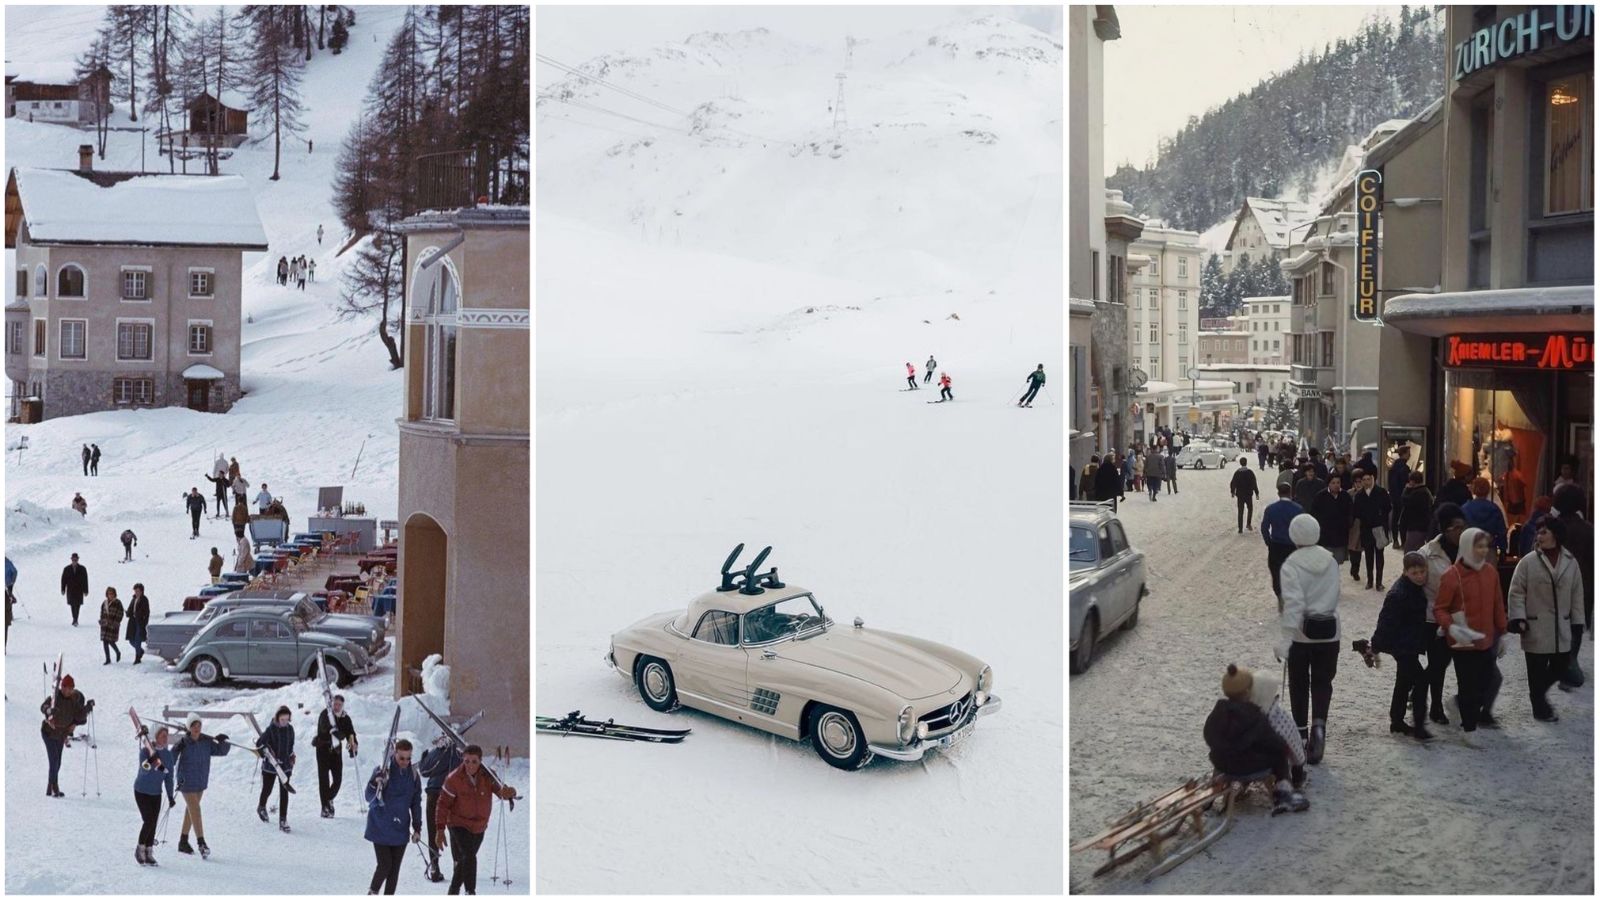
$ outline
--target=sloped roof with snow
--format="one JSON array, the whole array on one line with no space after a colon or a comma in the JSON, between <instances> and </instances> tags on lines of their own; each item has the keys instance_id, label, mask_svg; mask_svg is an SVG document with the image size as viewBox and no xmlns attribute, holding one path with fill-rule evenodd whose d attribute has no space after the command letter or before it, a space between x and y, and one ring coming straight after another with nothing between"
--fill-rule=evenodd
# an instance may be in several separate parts
<instances>
[{"instance_id":1,"label":"sloped roof with snow","mask_svg":"<svg viewBox=\"0 0 1600 901\"><path fill-rule=\"evenodd\" d=\"M241 176L201 176L95 172L83 174L75 170L16 168L11 171L9 190L17 190L30 241L37 244L93 244L232 247L247 250L266 250L268 241L249 186Z\"/></svg>"},{"instance_id":2,"label":"sloped roof with snow","mask_svg":"<svg viewBox=\"0 0 1600 901\"><path fill-rule=\"evenodd\" d=\"M1226 245L1231 249L1238 225L1247 212L1253 213L1270 246L1276 249L1287 249L1290 244L1290 228L1315 216L1317 211L1313 205L1296 201L1276 200L1254 197L1246 197Z\"/></svg>"}]
</instances>

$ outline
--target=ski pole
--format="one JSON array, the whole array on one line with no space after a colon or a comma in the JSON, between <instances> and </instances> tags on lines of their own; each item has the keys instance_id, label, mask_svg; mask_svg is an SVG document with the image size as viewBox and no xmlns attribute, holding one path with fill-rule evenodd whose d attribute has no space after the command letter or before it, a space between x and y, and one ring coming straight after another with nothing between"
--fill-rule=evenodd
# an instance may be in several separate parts
<instances>
[{"instance_id":1,"label":"ski pole","mask_svg":"<svg viewBox=\"0 0 1600 901\"><path fill-rule=\"evenodd\" d=\"M1043 389L1047 397L1050 401L1052 406L1055 406L1055 403L1051 394L1047 386L1041 386Z\"/></svg>"}]
</instances>

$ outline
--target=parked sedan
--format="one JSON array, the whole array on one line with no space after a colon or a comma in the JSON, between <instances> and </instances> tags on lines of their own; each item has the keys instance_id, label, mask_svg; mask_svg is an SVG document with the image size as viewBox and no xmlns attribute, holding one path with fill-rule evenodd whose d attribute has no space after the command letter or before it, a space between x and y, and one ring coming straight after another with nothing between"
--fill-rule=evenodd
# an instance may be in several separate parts
<instances>
[{"instance_id":1,"label":"parked sedan","mask_svg":"<svg viewBox=\"0 0 1600 901\"><path fill-rule=\"evenodd\" d=\"M236 591L211 598L200 611L170 611L148 626L147 650L169 662L175 662L194 635L221 614L242 608L274 612L283 616L297 616L311 629L356 642L376 661L389 652L384 618L350 614L330 614L320 609L306 593L297 591Z\"/></svg>"},{"instance_id":2,"label":"parked sedan","mask_svg":"<svg viewBox=\"0 0 1600 901\"><path fill-rule=\"evenodd\" d=\"M1070 673L1077 674L1088 670L1100 639L1118 628L1131 629L1137 624L1140 602L1147 593L1144 554L1130 546L1120 522L1108 507L1097 504L1073 503L1069 513L1069 537Z\"/></svg>"},{"instance_id":3,"label":"parked sedan","mask_svg":"<svg viewBox=\"0 0 1600 901\"><path fill-rule=\"evenodd\" d=\"M1176 465L1180 468L1205 469L1214 469L1220 467L1223 462L1222 452L1208 444L1192 443L1186 445L1180 449L1176 459Z\"/></svg>"},{"instance_id":4,"label":"parked sedan","mask_svg":"<svg viewBox=\"0 0 1600 901\"><path fill-rule=\"evenodd\" d=\"M171 669L189 672L196 683L211 688L226 679L246 681L289 682L316 676L317 650L324 650L336 683L342 687L372 671L372 660L358 644L334 635L309 629L298 617L283 615L279 612L244 608L220 614L200 630L188 644Z\"/></svg>"}]
</instances>

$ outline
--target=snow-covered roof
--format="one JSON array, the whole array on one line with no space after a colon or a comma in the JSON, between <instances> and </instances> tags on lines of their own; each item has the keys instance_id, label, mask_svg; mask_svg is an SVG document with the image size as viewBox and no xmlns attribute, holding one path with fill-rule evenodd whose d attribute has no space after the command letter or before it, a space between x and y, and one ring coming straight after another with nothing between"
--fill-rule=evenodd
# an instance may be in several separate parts
<instances>
[{"instance_id":1,"label":"snow-covered roof","mask_svg":"<svg viewBox=\"0 0 1600 901\"><path fill-rule=\"evenodd\" d=\"M223 90L220 99L224 106L237 110L250 110L254 108L254 104L248 97L233 90ZM211 91L203 91L190 100L190 105L204 97L212 97L216 95Z\"/></svg>"},{"instance_id":2,"label":"snow-covered roof","mask_svg":"<svg viewBox=\"0 0 1600 901\"><path fill-rule=\"evenodd\" d=\"M194 364L185 369L182 374L182 378L196 380L220 380L225 378L225 374L214 367L204 364Z\"/></svg>"},{"instance_id":3,"label":"snow-covered roof","mask_svg":"<svg viewBox=\"0 0 1600 901\"><path fill-rule=\"evenodd\" d=\"M1438 337L1453 333L1592 331L1594 320L1594 288L1590 285L1581 285L1408 294L1392 298L1383 306L1383 322L1410 333Z\"/></svg>"},{"instance_id":4,"label":"snow-covered roof","mask_svg":"<svg viewBox=\"0 0 1600 901\"><path fill-rule=\"evenodd\" d=\"M73 170L17 168L11 171L12 182L19 194L30 240L37 244L107 244L204 246L267 250L267 238L249 186L240 175L199 176L122 173L84 173Z\"/></svg>"},{"instance_id":5,"label":"snow-covered roof","mask_svg":"<svg viewBox=\"0 0 1600 901\"><path fill-rule=\"evenodd\" d=\"M1313 205L1297 201L1277 200L1255 197L1246 197L1225 246L1231 250L1238 226L1243 219L1247 211L1253 214L1269 245L1275 249L1286 249L1290 243L1289 228L1313 217L1317 211Z\"/></svg>"},{"instance_id":6,"label":"snow-covered roof","mask_svg":"<svg viewBox=\"0 0 1600 901\"><path fill-rule=\"evenodd\" d=\"M68 85L77 83L75 60L69 56L56 58L18 62L6 61L4 70L7 77L20 81L39 84Z\"/></svg>"}]
</instances>

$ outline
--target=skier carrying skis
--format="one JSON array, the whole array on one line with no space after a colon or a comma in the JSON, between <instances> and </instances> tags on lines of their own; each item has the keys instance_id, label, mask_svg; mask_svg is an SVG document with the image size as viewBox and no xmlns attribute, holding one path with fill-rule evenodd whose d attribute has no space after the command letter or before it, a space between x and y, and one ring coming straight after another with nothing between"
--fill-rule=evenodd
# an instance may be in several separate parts
<instances>
[{"instance_id":1,"label":"skier carrying skis","mask_svg":"<svg viewBox=\"0 0 1600 901\"><path fill-rule=\"evenodd\" d=\"M375 768L366 786L364 795L369 805L364 837L373 844L376 860L376 867L369 886L369 894L377 894L382 887L384 894L394 895L407 841L420 842L422 785L416 770L411 766L412 746L407 739L395 741L392 760L387 761L387 777L382 765Z\"/></svg>"},{"instance_id":2,"label":"skier carrying skis","mask_svg":"<svg viewBox=\"0 0 1600 901\"><path fill-rule=\"evenodd\" d=\"M209 848L205 840L201 804L202 797L208 785L212 757L227 756L231 749L227 734L208 736L202 733L202 718L196 713L192 713L186 723L188 732L179 739L173 750L176 761L176 785L184 800L186 808L182 821L178 852L191 855L196 849L188 843L191 825L195 833L197 846L203 858L209 858Z\"/></svg>"},{"instance_id":3,"label":"skier carrying skis","mask_svg":"<svg viewBox=\"0 0 1600 901\"><path fill-rule=\"evenodd\" d=\"M87 724L89 713L93 711L94 701L86 699L76 688L71 674L61 676L58 689L42 703L40 709L45 718L41 726L41 734L47 751L48 769L47 796L59 798L66 796L59 789L58 780L62 751L71 741L75 727Z\"/></svg>"},{"instance_id":4,"label":"skier carrying skis","mask_svg":"<svg viewBox=\"0 0 1600 901\"><path fill-rule=\"evenodd\" d=\"M937 365L934 357L931 354L925 366L926 372L923 381L925 385L931 380Z\"/></svg>"},{"instance_id":5,"label":"skier carrying skis","mask_svg":"<svg viewBox=\"0 0 1600 901\"><path fill-rule=\"evenodd\" d=\"M89 582L86 568L81 565L77 554L73 552L70 556L71 563L63 569L61 579L61 594L65 596L71 612L72 625L77 627L81 607L89 589Z\"/></svg>"},{"instance_id":6,"label":"skier carrying skis","mask_svg":"<svg viewBox=\"0 0 1600 901\"><path fill-rule=\"evenodd\" d=\"M279 829L284 832L290 831L287 821L290 788L287 778L291 776L296 757L294 749L294 730L290 721L292 716L290 709L284 704L275 712L273 722L261 733L256 742L256 747L264 749L262 756L262 787L258 802L257 813L262 822L268 822L266 803L277 780L277 773L273 763L273 757L284 774L285 780L279 783Z\"/></svg>"},{"instance_id":7,"label":"skier carrying skis","mask_svg":"<svg viewBox=\"0 0 1600 901\"><path fill-rule=\"evenodd\" d=\"M158 865L152 854L160 812L160 799L164 787L169 809L175 806L174 774L175 758L169 746L169 731L164 725L157 729L152 745L154 753L148 754L142 744L139 750L139 767L136 771L134 786L135 798L142 821L136 848L136 860L142 865L154 866ZM141 725L140 737L148 737L148 728Z\"/></svg>"},{"instance_id":8,"label":"skier carrying skis","mask_svg":"<svg viewBox=\"0 0 1600 901\"><path fill-rule=\"evenodd\" d=\"M120 636L120 628L125 612L114 587L106 587L99 617L100 635L105 659L103 665L111 665L111 654L115 651L117 662L121 660L120 649L117 644Z\"/></svg>"},{"instance_id":9,"label":"skier carrying skis","mask_svg":"<svg viewBox=\"0 0 1600 901\"><path fill-rule=\"evenodd\" d=\"M133 562L132 548L138 544L137 535L131 529L127 529L121 534L120 539L125 551L123 561L121 562Z\"/></svg>"},{"instance_id":10,"label":"skier carrying skis","mask_svg":"<svg viewBox=\"0 0 1600 901\"><path fill-rule=\"evenodd\" d=\"M1042 362L1027 378L1029 387L1022 398L1018 401L1017 406L1022 407L1030 407L1034 398L1047 379Z\"/></svg>"},{"instance_id":11,"label":"skier carrying skis","mask_svg":"<svg viewBox=\"0 0 1600 901\"><path fill-rule=\"evenodd\" d=\"M951 380L947 373L941 372L939 382L941 386L940 395L942 401L953 400L953 394L951 391Z\"/></svg>"},{"instance_id":12,"label":"skier carrying skis","mask_svg":"<svg viewBox=\"0 0 1600 901\"><path fill-rule=\"evenodd\" d=\"M488 826L494 797L509 799L517 797L515 790L492 776L481 766L482 750L478 745L469 745L462 751L462 762L445 780L438 802L437 820L439 832L435 840L443 847L447 829L454 865L449 894L457 894L464 886L468 894L476 895L477 854Z\"/></svg>"},{"instance_id":13,"label":"skier carrying skis","mask_svg":"<svg viewBox=\"0 0 1600 901\"><path fill-rule=\"evenodd\" d=\"M334 814L333 801L342 786L342 760L340 753L342 747L348 747L350 756L354 757L358 746L356 731L350 716L344 712L345 698L341 695L333 695L331 708L325 708L319 716L312 744L315 750L322 818L331 818Z\"/></svg>"},{"instance_id":14,"label":"skier carrying skis","mask_svg":"<svg viewBox=\"0 0 1600 901\"><path fill-rule=\"evenodd\" d=\"M149 599L144 593L144 583L134 583L133 594L127 605L127 628L125 636L136 654L132 664L142 663L143 645L148 638L148 624L150 613Z\"/></svg>"},{"instance_id":15,"label":"skier carrying skis","mask_svg":"<svg viewBox=\"0 0 1600 901\"><path fill-rule=\"evenodd\" d=\"M909 388L908 390L913 390L919 387L916 380L916 367L908 360L905 364L907 371L907 377Z\"/></svg>"},{"instance_id":16,"label":"skier carrying skis","mask_svg":"<svg viewBox=\"0 0 1600 901\"><path fill-rule=\"evenodd\" d=\"M196 487L192 487L185 500L186 506L191 518L192 532L191 538L199 538L198 530L201 518L205 512L206 506L205 500Z\"/></svg>"},{"instance_id":17,"label":"skier carrying skis","mask_svg":"<svg viewBox=\"0 0 1600 901\"><path fill-rule=\"evenodd\" d=\"M445 844L438 840L445 828L437 823L437 813L440 795L446 779L462 763L462 755L448 734L442 734L435 739L431 748L424 752L419 764L419 772L426 780L425 815L428 835L429 865L428 879L434 882L442 882L443 878L438 865L440 850ZM452 882L452 890L458 887Z\"/></svg>"}]
</instances>

